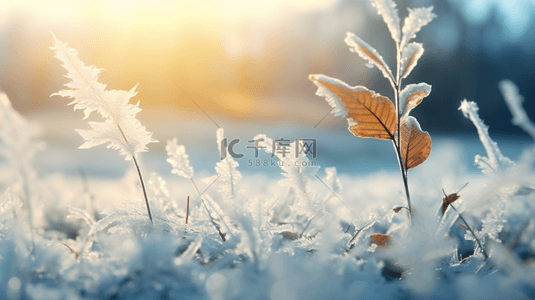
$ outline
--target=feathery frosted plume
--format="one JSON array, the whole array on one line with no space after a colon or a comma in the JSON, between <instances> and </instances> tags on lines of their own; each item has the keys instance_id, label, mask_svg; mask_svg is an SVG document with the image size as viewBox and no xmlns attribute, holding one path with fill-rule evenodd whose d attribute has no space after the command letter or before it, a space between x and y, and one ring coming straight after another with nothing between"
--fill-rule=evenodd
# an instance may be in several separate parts
<instances>
[{"instance_id":1,"label":"feathery frosted plume","mask_svg":"<svg viewBox=\"0 0 535 300\"><path fill-rule=\"evenodd\" d=\"M336 193L338 193L342 190L342 186L341 181L338 176L336 167L327 167L329 168L325 168L326 177L325 178L325 183L329 188L332 192L331 192L329 192L330 195L333 191L336 195Z\"/></svg>"},{"instance_id":2,"label":"feathery frosted plume","mask_svg":"<svg viewBox=\"0 0 535 300\"><path fill-rule=\"evenodd\" d=\"M535 141L535 125L530 120L525 110L522 106L524 99L519 93L518 87L510 80L503 80L499 83L499 87L507 105L513 116L512 123L513 124L520 127L529 134Z\"/></svg>"},{"instance_id":3,"label":"feathery frosted plume","mask_svg":"<svg viewBox=\"0 0 535 300\"><path fill-rule=\"evenodd\" d=\"M402 29L403 35L401 42L401 48L402 50L410 40L415 37L417 33L421 30L421 28L431 22L434 18L438 17L432 13L433 6L426 8L418 8L414 9L408 8L409 13L408 17L404 21L404 25Z\"/></svg>"},{"instance_id":4,"label":"feathery frosted plume","mask_svg":"<svg viewBox=\"0 0 535 300\"><path fill-rule=\"evenodd\" d=\"M383 19L387 26L395 42L398 43L400 42L400 37L401 33L400 28L400 20L396 6L396 4L391 0L371 0L373 6L377 8L378 14L382 15Z\"/></svg>"},{"instance_id":5,"label":"feathery frosted plume","mask_svg":"<svg viewBox=\"0 0 535 300\"><path fill-rule=\"evenodd\" d=\"M30 167L32 161L36 153L44 148L45 144L34 140L40 133L41 129L38 124L29 122L18 112L13 107L8 97L5 93L0 91L0 154L5 157L8 162L13 163L15 167L21 166Z\"/></svg>"},{"instance_id":6,"label":"feathery frosted plume","mask_svg":"<svg viewBox=\"0 0 535 300\"><path fill-rule=\"evenodd\" d=\"M51 49L55 51L55 57L62 61L62 66L68 71L67 78L72 80L64 86L69 88L51 95L57 95L74 99L70 104L74 106L74 110L84 110L84 120L94 111L98 111L105 120L104 122L88 122L93 130L77 130L86 142L80 148L86 149L102 144L109 143L108 148L118 149L122 155L125 155L127 160L136 157L138 153L147 151L146 144L157 141L151 138L152 134L136 119L136 114L141 110L138 105L129 104L130 98L136 95L135 89L137 85L129 91L117 90L106 90L106 85L98 82L99 69L93 66L86 66L78 57L78 53L75 49L67 47L67 43L63 43L54 37L56 42Z\"/></svg>"},{"instance_id":7,"label":"feathery frosted plume","mask_svg":"<svg viewBox=\"0 0 535 300\"><path fill-rule=\"evenodd\" d=\"M45 144L34 140L39 135L41 130L38 124L28 122L23 116L14 109L8 97L5 93L0 91L0 153L15 172L10 179L12 180L9 185L14 187L15 192L19 194L24 200L25 205L28 212L27 217L30 229L32 246L30 251L34 250L33 227L32 195L33 189L31 183L36 181L37 174L33 167L34 158L37 153L45 148Z\"/></svg>"},{"instance_id":8,"label":"feathery frosted plume","mask_svg":"<svg viewBox=\"0 0 535 300\"><path fill-rule=\"evenodd\" d=\"M226 153L226 143L224 135L224 128L218 128L216 134L217 139L217 143L220 153L221 157L221 161L217 163L215 169L220 175L220 191L225 201L229 201L235 197L236 187L237 182L242 178L241 173L236 169L239 165L229 153Z\"/></svg>"},{"instance_id":9,"label":"feathery frosted plume","mask_svg":"<svg viewBox=\"0 0 535 300\"><path fill-rule=\"evenodd\" d=\"M400 70L402 75L401 79L406 78L417 64L418 60L422 55L424 51L422 44L418 43L412 43L404 47L402 51L400 64L401 64Z\"/></svg>"},{"instance_id":10,"label":"feathery frosted plume","mask_svg":"<svg viewBox=\"0 0 535 300\"><path fill-rule=\"evenodd\" d=\"M194 169L190 166L188 156L183 145L178 145L177 138L172 139L174 140L167 141L166 151L168 156L167 161L171 164L173 168L172 173L187 178L192 178L194 174Z\"/></svg>"},{"instance_id":11,"label":"feathery frosted plume","mask_svg":"<svg viewBox=\"0 0 535 300\"><path fill-rule=\"evenodd\" d=\"M491 139L488 132L488 128L479 117L478 112L479 109L476 103L472 101L467 101L466 99L461 102L460 110L461 110L466 118L469 118L477 129L480 139L487 152L488 157L482 157L476 154L475 163L482 169L483 173L500 172L512 167L514 164L508 157L503 156L496 142Z\"/></svg>"},{"instance_id":12,"label":"feathery frosted plume","mask_svg":"<svg viewBox=\"0 0 535 300\"><path fill-rule=\"evenodd\" d=\"M141 172L137 160L138 153L147 151L146 144L157 141L151 138L152 134L145 129L136 118L136 114L140 111L139 102L135 105L129 104L130 98L136 95L136 85L130 91L116 90L106 90L106 85L98 82L99 69L93 66L86 66L78 57L78 53L75 49L67 47L67 43L63 43L54 36L55 42L54 46L49 49L55 50L55 57L61 61L64 68L68 71L67 78L72 80L64 85L69 88L53 94L74 99L70 104L74 104L74 110L84 110L85 120L94 111L98 111L105 120L104 122L88 122L93 130L77 130L86 142L79 148L85 149L107 143L107 147L119 150L121 155L125 155L127 160L133 160L138 173L145 200L150 221L153 222L152 216Z\"/></svg>"},{"instance_id":13,"label":"feathery frosted plume","mask_svg":"<svg viewBox=\"0 0 535 300\"><path fill-rule=\"evenodd\" d=\"M345 41L348 46L352 47L350 50L356 53L370 64L376 66L382 73L385 78L392 82L393 77L390 69L382 57L377 50L372 47L357 36L350 32L347 32L347 35L344 41Z\"/></svg>"}]
</instances>

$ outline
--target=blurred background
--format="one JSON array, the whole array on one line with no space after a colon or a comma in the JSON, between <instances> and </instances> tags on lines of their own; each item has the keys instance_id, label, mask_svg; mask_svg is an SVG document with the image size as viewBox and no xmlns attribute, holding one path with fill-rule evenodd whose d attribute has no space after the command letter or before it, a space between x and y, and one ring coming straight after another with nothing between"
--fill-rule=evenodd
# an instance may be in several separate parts
<instances>
[{"instance_id":1,"label":"blurred background","mask_svg":"<svg viewBox=\"0 0 535 300\"><path fill-rule=\"evenodd\" d=\"M322 118L331 110L325 100L315 95L316 88L308 79L308 74L321 73L341 79L351 85L363 85L393 99L391 88L377 69L368 69L360 58L349 50L344 40L347 31L353 32L377 49L392 67L394 63L394 44L382 19L367 0L293 0L251 1L229 0L173 1L33 1L0 1L0 89L6 92L17 110L43 127L43 138L53 147L77 147L83 142L72 128L87 128L82 112L72 112L68 99L50 95L60 90L67 81L64 70L52 52L53 36L77 49L83 62L104 69L99 79L111 89L130 90L137 82L139 94L132 99L142 108L139 118L161 143L149 145L151 150L162 153L167 139L177 136L180 142L202 154L202 148L210 144L213 161L217 161L215 130L218 126L226 128L228 138L252 139L256 133L271 133L273 138L309 138L319 136L332 138L317 146L329 150L329 162L335 165L347 161L335 148L354 149L363 143L376 150L374 142L354 138L347 130L347 121L332 115ZM523 103L530 117L535 120L535 25L535 0L413 0L397 2L401 20L407 15L407 7L434 7L433 11L438 17L419 33L415 40L424 44L425 52L418 65L404 83L428 82L433 88L431 95L412 113L433 137L451 138L469 136L477 140L475 128L457 109L464 98L478 102L481 116L490 127L491 135L507 142L503 147L515 148L515 141L528 139L526 134L510 123L511 116L496 85L501 79L509 79L516 83L527 100ZM396 165L391 145L386 145L388 155ZM473 162L472 152L465 159ZM373 150L370 155L374 156L381 152Z\"/></svg>"}]
</instances>

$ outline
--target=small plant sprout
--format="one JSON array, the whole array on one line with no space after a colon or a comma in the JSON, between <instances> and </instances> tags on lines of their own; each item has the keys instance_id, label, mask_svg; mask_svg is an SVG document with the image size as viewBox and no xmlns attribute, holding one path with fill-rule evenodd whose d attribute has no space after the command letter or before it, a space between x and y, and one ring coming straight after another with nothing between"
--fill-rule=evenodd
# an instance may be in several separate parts
<instances>
[{"instance_id":1,"label":"small plant sprout","mask_svg":"<svg viewBox=\"0 0 535 300\"><path fill-rule=\"evenodd\" d=\"M151 138L152 134L145 129L136 118L136 114L140 111L139 104L129 104L130 98L136 95L136 85L130 91L116 90L106 90L106 85L98 82L98 76L101 70L93 66L86 66L78 57L78 53L75 49L67 47L67 43L63 43L54 36L55 44L51 49L55 51L55 57L61 61L64 68L68 71L67 78L72 80L64 85L68 88L53 94L74 99L69 105L74 105L74 110L84 110L85 120L95 110L106 120L102 122L88 122L92 130L76 130L84 138L85 143L80 146L81 149L86 149L103 144L108 143L107 147L119 150L121 154L126 156L126 160L133 160L138 173L150 221L153 223L152 216L144 183L137 159L138 153L147 151L147 143L158 142Z\"/></svg>"},{"instance_id":2,"label":"small plant sprout","mask_svg":"<svg viewBox=\"0 0 535 300\"><path fill-rule=\"evenodd\" d=\"M447 195L443 188L442 190L444 195L442 207L442 214L443 216L445 212L448 206L449 206L458 214L460 219L463 221L464 225L460 223L457 223L461 226L469 231L475 239L476 242L480 249L481 249L485 259L486 260L488 259L488 255L486 251L481 242L468 223L460 212L453 206L453 202L460 198L459 192L453 193ZM461 189L461 190L465 188L468 184L467 182Z\"/></svg>"},{"instance_id":3,"label":"small plant sprout","mask_svg":"<svg viewBox=\"0 0 535 300\"><path fill-rule=\"evenodd\" d=\"M376 7L387 25L396 46L396 72L395 77L380 54L371 46L352 33L348 32L345 41L350 47L351 51L355 52L369 64L378 68L391 85L394 92L394 101L362 86L352 87L337 79L318 74L310 75L309 79L318 87L317 95L325 97L327 101L333 108L332 113L347 118L350 132L359 137L391 140L397 155L405 190L410 221L412 209L408 184L408 170L416 167L427 159L431 150L431 140L430 135L422 130L417 120L408 114L431 92L431 86L425 83L411 84L402 89L402 80L407 77L416 65L424 50L421 43L409 43L421 29L436 17L432 12L433 7L425 8L409 9L409 14L404 22L404 26L400 30L400 22L395 3L391 0L372 0L372 5Z\"/></svg>"}]
</instances>

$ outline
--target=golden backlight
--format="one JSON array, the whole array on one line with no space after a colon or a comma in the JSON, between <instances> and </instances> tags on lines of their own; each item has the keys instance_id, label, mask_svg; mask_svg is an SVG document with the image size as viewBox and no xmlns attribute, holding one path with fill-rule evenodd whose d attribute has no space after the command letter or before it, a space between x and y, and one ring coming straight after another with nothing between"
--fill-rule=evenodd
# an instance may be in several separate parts
<instances>
[{"instance_id":1,"label":"golden backlight","mask_svg":"<svg viewBox=\"0 0 535 300\"><path fill-rule=\"evenodd\" d=\"M200 1L4 1L0 3L1 65L1 89L9 94L18 110L29 111L64 105L64 101L48 97L66 82L59 64L48 47L52 46L54 35L79 51L81 60L106 70L101 73L100 81L107 84L109 89L128 90L139 82L138 95L133 99L141 101L143 109L177 110L197 107L193 100L206 111L232 118L271 117L278 109L268 108L269 116L257 110L270 104L257 105L264 98L276 94L280 81L294 71L289 70L287 53L297 51L291 44L291 40L299 38L299 32L284 25L290 19L332 6L335 0L263 1L214 0ZM306 82L306 68L302 82Z\"/></svg>"}]
</instances>

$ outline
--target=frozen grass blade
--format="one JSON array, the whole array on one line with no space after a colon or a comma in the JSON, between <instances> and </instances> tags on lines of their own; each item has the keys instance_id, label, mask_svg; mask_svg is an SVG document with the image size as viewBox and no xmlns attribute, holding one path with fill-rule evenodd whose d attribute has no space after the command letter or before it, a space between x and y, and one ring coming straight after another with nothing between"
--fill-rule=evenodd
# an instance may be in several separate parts
<instances>
[{"instance_id":1,"label":"frozen grass blade","mask_svg":"<svg viewBox=\"0 0 535 300\"><path fill-rule=\"evenodd\" d=\"M499 172L506 170L515 164L508 158L503 155L498 147L497 143L492 140L488 132L488 128L479 117L478 112L479 109L476 103L472 101L467 101L466 99L461 102L459 109L463 112L464 116L472 121L478 132L481 141L487 152L488 157L482 157L476 154L475 163L482 169L483 173Z\"/></svg>"},{"instance_id":2,"label":"frozen grass blade","mask_svg":"<svg viewBox=\"0 0 535 300\"><path fill-rule=\"evenodd\" d=\"M504 80L499 83L499 87L501 91L507 105L513 116L512 123L520 127L525 131L535 140L535 124L531 122L525 110L522 106L524 99L519 93L518 87L510 80Z\"/></svg>"}]
</instances>

